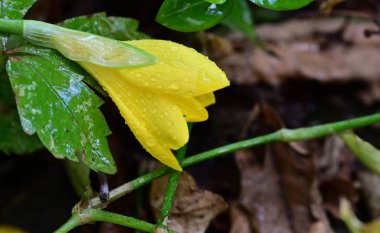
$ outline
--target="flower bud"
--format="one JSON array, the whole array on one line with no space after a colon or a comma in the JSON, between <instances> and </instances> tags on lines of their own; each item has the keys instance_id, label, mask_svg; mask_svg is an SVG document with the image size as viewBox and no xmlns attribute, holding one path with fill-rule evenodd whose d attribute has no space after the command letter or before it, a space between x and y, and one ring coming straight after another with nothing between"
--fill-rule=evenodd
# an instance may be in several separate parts
<instances>
[{"instance_id":1,"label":"flower bud","mask_svg":"<svg viewBox=\"0 0 380 233\"><path fill-rule=\"evenodd\" d=\"M154 56L142 50L124 42L80 31L69 29L54 25L42 22L30 20L24 20L23 25L23 37L33 44L44 47L51 48L57 50L66 57L71 60L79 62L86 62L106 67L114 67L116 68L147 65L155 63L156 59Z\"/></svg>"}]
</instances>

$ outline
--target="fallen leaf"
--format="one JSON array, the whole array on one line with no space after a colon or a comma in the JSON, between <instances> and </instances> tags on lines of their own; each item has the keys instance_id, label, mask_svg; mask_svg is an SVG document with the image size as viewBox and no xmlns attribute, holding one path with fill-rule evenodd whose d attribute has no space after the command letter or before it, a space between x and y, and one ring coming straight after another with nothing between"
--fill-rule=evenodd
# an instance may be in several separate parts
<instances>
[{"instance_id":1,"label":"fallen leaf","mask_svg":"<svg viewBox=\"0 0 380 233\"><path fill-rule=\"evenodd\" d=\"M241 189L239 203L246 211L240 212L238 216L235 211L230 213L237 216L242 219L241 215L246 215L253 229L251 232L265 233L269 232L274 233L294 233L317 232L330 233L332 232L326 217L318 188L317 176L314 163L315 159L313 154L310 154L307 149L303 150L306 154L300 154L291 145L284 143L274 143L262 147L258 147L247 150L235 152L235 159L241 174ZM285 127L280 118L271 106L263 104L257 117L255 124L261 125L262 130L252 126L255 130L254 132L244 131L256 136L266 129L277 129Z\"/></svg>"},{"instance_id":2,"label":"fallen leaf","mask_svg":"<svg viewBox=\"0 0 380 233\"><path fill-rule=\"evenodd\" d=\"M370 22L356 21L347 25L343 19L324 18L326 19L299 19L291 20L281 23L257 25L256 31L264 46L255 46L242 35L234 33L226 35L223 44L229 44L228 51L225 56L220 56L220 43L215 42L215 36L211 36L209 46L206 50L208 53L227 74L231 81L236 84L245 85L255 84L259 82L277 86L287 80L294 79L312 80L323 83L357 81L369 82L369 90L364 91L362 98L369 103L380 99L378 90L380 85L380 70L377 63L380 59L380 40L376 37L367 38L364 34L365 29L377 30L377 26Z\"/></svg>"},{"instance_id":3,"label":"fallen leaf","mask_svg":"<svg viewBox=\"0 0 380 233\"><path fill-rule=\"evenodd\" d=\"M227 204L222 197L206 190L199 190L195 181L187 172L182 172L177 187L177 189L171 213L168 222L168 227L173 230L182 233L201 233L205 232L211 220L227 208ZM158 218L162 203L165 193L168 176L165 176L153 182L150 191L150 201L156 220Z\"/></svg>"}]
</instances>

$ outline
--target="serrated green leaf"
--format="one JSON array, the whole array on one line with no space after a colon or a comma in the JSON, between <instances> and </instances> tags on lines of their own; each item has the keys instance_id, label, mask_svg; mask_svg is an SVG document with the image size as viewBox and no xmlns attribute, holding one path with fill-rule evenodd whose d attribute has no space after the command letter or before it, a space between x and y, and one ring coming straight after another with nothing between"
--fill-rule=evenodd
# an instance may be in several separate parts
<instances>
[{"instance_id":1,"label":"serrated green leaf","mask_svg":"<svg viewBox=\"0 0 380 233\"><path fill-rule=\"evenodd\" d=\"M16 104L13 95L12 89L7 76L4 69L0 76L0 142L0 150L7 154L12 153L16 154L20 154L31 153L43 147L40 141L37 136L31 136L26 134L22 129L16 107Z\"/></svg>"},{"instance_id":2,"label":"serrated green leaf","mask_svg":"<svg viewBox=\"0 0 380 233\"><path fill-rule=\"evenodd\" d=\"M28 10L37 0L0 0L0 18L15 19L22 19Z\"/></svg>"},{"instance_id":3,"label":"serrated green leaf","mask_svg":"<svg viewBox=\"0 0 380 233\"><path fill-rule=\"evenodd\" d=\"M149 36L143 33L137 31L139 25L138 21L130 18L118 17L109 17L104 13L98 13L92 15L86 16L82 16L73 18L66 20L62 23L62 26L68 28L91 33L114 39L123 41L127 40L144 39L149 38Z\"/></svg>"},{"instance_id":4,"label":"serrated green leaf","mask_svg":"<svg viewBox=\"0 0 380 233\"><path fill-rule=\"evenodd\" d=\"M210 3L221 4L222 4L226 2L226 0L203 0ZM228 1L232 1L234 0L230 0Z\"/></svg>"},{"instance_id":5,"label":"serrated green leaf","mask_svg":"<svg viewBox=\"0 0 380 233\"><path fill-rule=\"evenodd\" d=\"M249 6L246 0L236 0L236 2L232 10L228 16L222 21L223 24L227 26L233 30L241 31L245 36L251 40L255 40L255 33L253 29L254 28L253 23L253 21Z\"/></svg>"},{"instance_id":6,"label":"serrated green leaf","mask_svg":"<svg viewBox=\"0 0 380 233\"><path fill-rule=\"evenodd\" d=\"M271 10L282 11L291 10L295 10L303 7L311 3L314 0L249 0L252 2L257 5Z\"/></svg>"},{"instance_id":7,"label":"serrated green leaf","mask_svg":"<svg viewBox=\"0 0 380 233\"><path fill-rule=\"evenodd\" d=\"M31 136L26 134L21 127L20 122L19 116L16 108L6 107L0 105L0 133L1 131L0 138L0 150L7 154L11 153L16 154L24 154L31 153L40 149L44 147L43 146L40 141L36 135Z\"/></svg>"},{"instance_id":8,"label":"serrated green leaf","mask_svg":"<svg viewBox=\"0 0 380 233\"><path fill-rule=\"evenodd\" d=\"M207 29L217 24L227 16L230 11L233 7L235 1L229 0L222 4L216 4L207 2L203 0L165 0L163 4L162 4L156 17L156 21L165 26L171 29L184 32L193 32Z\"/></svg>"},{"instance_id":9,"label":"serrated green leaf","mask_svg":"<svg viewBox=\"0 0 380 233\"><path fill-rule=\"evenodd\" d=\"M24 131L30 134L37 133L43 144L58 158L67 158L74 161L82 161L94 170L109 173L114 173L116 168L109 149L106 137L110 132L102 114L98 108L103 102L82 82L83 76L71 70L72 63L53 50L28 46L24 46L13 52L7 63L7 70L17 101L19 113Z\"/></svg>"}]
</instances>

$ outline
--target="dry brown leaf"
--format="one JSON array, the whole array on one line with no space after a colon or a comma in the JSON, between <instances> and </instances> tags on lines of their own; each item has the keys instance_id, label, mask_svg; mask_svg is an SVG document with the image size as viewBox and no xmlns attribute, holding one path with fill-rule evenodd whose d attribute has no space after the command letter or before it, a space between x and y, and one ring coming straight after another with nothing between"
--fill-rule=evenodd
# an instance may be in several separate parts
<instances>
[{"instance_id":1,"label":"dry brown leaf","mask_svg":"<svg viewBox=\"0 0 380 233\"><path fill-rule=\"evenodd\" d=\"M180 178L177 188L177 190L171 213L169 217L168 226L171 229L181 233L201 233L205 232L211 220L227 208L227 204L222 197L206 190L199 190L195 181L187 172L182 172ZM150 202L154 213L157 219L159 214L164 197L168 178L167 175L153 182L150 192Z\"/></svg>"},{"instance_id":2,"label":"dry brown leaf","mask_svg":"<svg viewBox=\"0 0 380 233\"><path fill-rule=\"evenodd\" d=\"M371 172L367 171L360 171L358 174L358 179L361 185L361 190L364 196L364 200L366 201L367 207L370 210L368 211L372 218L379 218L380 216L380 204L379 199L380 201L380 177L377 175Z\"/></svg>"},{"instance_id":3,"label":"dry brown leaf","mask_svg":"<svg viewBox=\"0 0 380 233\"><path fill-rule=\"evenodd\" d=\"M246 211L239 213L238 217L241 219L241 214L245 214L253 228L252 232L265 233L269 232L274 233L294 233L317 232L330 233L332 232L322 205L314 164L315 159L312 155L308 154L301 155L289 145L284 143L274 143L261 148L255 148L243 151L238 151L235 155L236 162L241 174L241 183L240 204ZM265 104L261 108L261 112L257 118L255 123L260 125L265 128L279 129L284 126L281 120L275 111L269 105ZM257 134L257 132L249 132L253 134ZM231 212L231 214L236 214L236 212Z\"/></svg>"},{"instance_id":4,"label":"dry brown leaf","mask_svg":"<svg viewBox=\"0 0 380 233\"><path fill-rule=\"evenodd\" d=\"M248 217L237 203L235 203L229 206L231 207L229 208L230 212L231 222L232 224L229 232L232 233L248 233L252 232L252 230L250 222Z\"/></svg>"},{"instance_id":5,"label":"dry brown leaf","mask_svg":"<svg viewBox=\"0 0 380 233\"><path fill-rule=\"evenodd\" d=\"M226 40L230 41L233 51L228 53L228 56L216 56L215 60L226 72L233 83L245 85L261 82L277 86L287 79L301 79L314 80L320 82L344 82L354 80L361 80L375 84L370 87L378 89L380 77L380 70L377 63L380 59L380 37L365 38L364 29L377 29L376 24L361 22L351 22L340 35L339 30L346 24L342 19L303 19L301 20L291 20L285 23L265 24L257 27L257 33L264 43L266 48L255 47L241 35L237 34L226 35ZM219 51L216 41L212 36L209 51L209 55L213 58L213 51ZM368 103L374 98L380 98L379 94L374 91L371 98L366 96ZM222 44L228 44L225 40Z\"/></svg>"}]
</instances>

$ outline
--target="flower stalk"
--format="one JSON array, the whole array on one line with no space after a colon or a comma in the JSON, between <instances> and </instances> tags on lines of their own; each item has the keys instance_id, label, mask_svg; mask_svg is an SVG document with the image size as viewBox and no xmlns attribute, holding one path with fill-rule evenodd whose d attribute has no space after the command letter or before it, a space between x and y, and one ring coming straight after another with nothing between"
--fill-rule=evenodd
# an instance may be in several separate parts
<instances>
[{"instance_id":1,"label":"flower stalk","mask_svg":"<svg viewBox=\"0 0 380 233\"><path fill-rule=\"evenodd\" d=\"M66 233L81 225L88 223L91 223L99 221L113 223L119 225L128 227L145 232L154 232L155 225L147 222L130 217L110 212L102 210L92 209L86 209L79 212L81 213L73 214L67 222L53 233ZM169 233L174 233L176 231L168 230Z\"/></svg>"},{"instance_id":2,"label":"flower stalk","mask_svg":"<svg viewBox=\"0 0 380 233\"><path fill-rule=\"evenodd\" d=\"M180 176L180 172L176 171L177 170L172 170L169 175L169 177L166 190L164 199L162 204L162 208L160 214L158 222L158 227L162 227L166 229L167 227L168 218L170 214L173 202L175 197L175 193ZM176 157L180 165L182 165L182 163L185 158L187 147L188 144L186 144L176 152ZM189 133L191 132L192 127L192 123L188 123Z\"/></svg>"}]
</instances>

